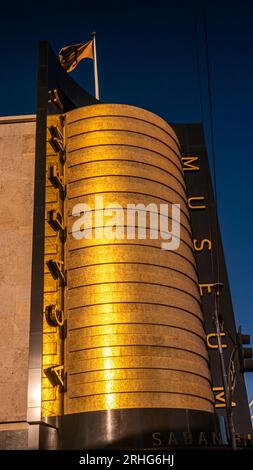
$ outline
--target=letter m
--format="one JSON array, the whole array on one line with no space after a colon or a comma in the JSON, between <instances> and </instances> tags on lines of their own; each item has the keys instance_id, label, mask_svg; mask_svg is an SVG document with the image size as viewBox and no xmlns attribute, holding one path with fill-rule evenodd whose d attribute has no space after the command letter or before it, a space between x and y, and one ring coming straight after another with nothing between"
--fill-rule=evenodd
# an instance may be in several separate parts
<instances>
[{"instance_id":1,"label":"letter m","mask_svg":"<svg viewBox=\"0 0 253 470\"><path fill-rule=\"evenodd\" d=\"M189 156L185 156L187 157L182 157L183 167L183 171L198 171L200 170L199 166L197 166L193 164L194 162L198 161L199 157Z\"/></svg>"}]
</instances>

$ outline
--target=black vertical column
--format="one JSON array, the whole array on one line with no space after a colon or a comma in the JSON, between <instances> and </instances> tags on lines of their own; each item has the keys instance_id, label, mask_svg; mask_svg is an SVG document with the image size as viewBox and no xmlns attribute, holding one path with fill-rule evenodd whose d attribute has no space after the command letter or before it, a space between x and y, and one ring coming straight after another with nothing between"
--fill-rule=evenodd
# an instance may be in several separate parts
<instances>
[{"instance_id":1,"label":"black vertical column","mask_svg":"<svg viewBox=\"0 0 253 470\"><path fill-rule=\"evenodd\" d=\"M221 322L225 323L221 336L227 372L229 365L229 361L234 347L233 343L236 339L236 327L222 243L219 227L216 216L216 205L213 192L211 176L204 138L202 124L173 125L181 143L188 200L190 208L190 213L196 259L204 316L214 393L216 412L220 415L225 416L225 400L217 342L217 338L213 321L215 292L213 286L218 281L224 285L220 293L218 306ZM233 416L236 433L252 433L252 428L250 419L247 394L243 375L239 371L237 354L235 354L235 387L233 397Z\"/></svg>"},{"instance_id":2,"label":"black vertical column","mask_svg":"<svg viewBox=\"0 0 253 470\"><path fill-rule=\"evenodd\" d=\"M43 314L44 268L44 250L45 200L46 152L47 115L64 113L77 107L97 103L98 101L75 82L60 65L48 42L44 41L39 43L38 56L37 91L36 134L36 143L34 191L33 237L32 260L30 326L29 356L27 421L30 425L29 432L29 448L45 448L52 447L53 435L56 427L57 417L42 419L41 414L41 400L40 396L42 377L42 348ZM57 94L58 102L50 101L50 90L52 95Z\"/></svg>"}]
</instances>

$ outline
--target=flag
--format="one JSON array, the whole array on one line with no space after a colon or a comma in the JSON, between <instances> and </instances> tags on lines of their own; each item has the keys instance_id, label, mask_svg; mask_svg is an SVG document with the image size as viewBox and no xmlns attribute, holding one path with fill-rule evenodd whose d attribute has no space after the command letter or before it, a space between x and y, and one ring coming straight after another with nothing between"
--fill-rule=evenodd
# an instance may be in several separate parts
<instances>
[{"instance_id":1,"label":"flag","mask_svg":"<svg viewBox=\"0 0 253 470\"><path fill-rule=\"evenodd\" d=\"M70 72L75 69L75 68L81 60L87 58L94 59L93 46L93 39L85 43L77 44L64 47L60 50L59 55L59 59L62 66L67 72Z\"/></svg>"}]
</instances>

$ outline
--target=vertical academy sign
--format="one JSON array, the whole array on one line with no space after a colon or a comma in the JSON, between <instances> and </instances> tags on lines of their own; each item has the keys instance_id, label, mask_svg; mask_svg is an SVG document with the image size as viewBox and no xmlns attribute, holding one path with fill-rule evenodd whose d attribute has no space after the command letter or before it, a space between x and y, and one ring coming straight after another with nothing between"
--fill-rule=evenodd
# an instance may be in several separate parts
<instances>
[{"instance_id":1,"label":"vertical academy sign","mask_svg":"<svg viewBox=\"0 0 253 470\"><path fill-rule=\"evenodd\" d=\"M220 321L222 328L220 335L227 374L229 369L230 360L232 356L236 339L236 327L225 262L221 238L216 215L216 208L207 154L205 146L203 130L200 124L173 125L181 143L183 168L185 178L190 214L195 255L199 280L199 286L202 302L206 334L206 339L208 347L216 412L221 416L226 416L226 402L221 370L216 329L214 323L215 285L218 281L224 285L218 298ZM234 356L234 368L231 369L234 388L232 400L233 418L236 434L246 434L252 432L246 388L243 375L240 373L237 355Z\"/></svg>"}]
</instances>

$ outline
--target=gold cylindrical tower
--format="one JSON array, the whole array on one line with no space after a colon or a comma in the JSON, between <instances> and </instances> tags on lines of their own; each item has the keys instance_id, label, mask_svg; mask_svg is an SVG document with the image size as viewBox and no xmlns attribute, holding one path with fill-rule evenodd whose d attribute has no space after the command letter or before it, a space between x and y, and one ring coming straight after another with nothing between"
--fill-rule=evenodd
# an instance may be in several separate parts
<instances>
[{"instance_id":1,"label":"gold cylindrical tower","mask_svg":"<svg viewBox=\"0 0 253 470\"><path fill-rule=\"evenodd\" d=\"M66 114L67 188L65 218L67 225L66 258L67 278L66 310L68 330L66 339L65 366L68 375L65 397L65 414L108 410L170 408L213 412L213 400L197 278L193 253L191 234L179 144L174 131L164 120L149 111L126 105L98 104L70 111ZM126 227L123 226L124 236L110 239L104 236L96 237L94 228L89 238L76 239L71 231L76 218L72 214L77 204L83 203L90 206L94 227L98 229L100 225L98 214L102 210L96 206L96 196L102 196L104 206L110 205L112 213L122 207L125 216L128 204L157 204L181 204L181 238L179 248L174 251L161 250L161 236L153 238L147 220L147 237L130 239L126 235ZM104 224L108 227L113 224L112 217L104 217Z\"/></svg>"}]
</instances>

